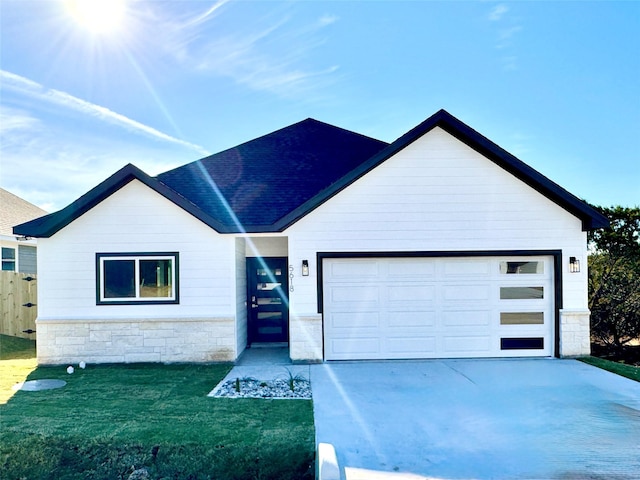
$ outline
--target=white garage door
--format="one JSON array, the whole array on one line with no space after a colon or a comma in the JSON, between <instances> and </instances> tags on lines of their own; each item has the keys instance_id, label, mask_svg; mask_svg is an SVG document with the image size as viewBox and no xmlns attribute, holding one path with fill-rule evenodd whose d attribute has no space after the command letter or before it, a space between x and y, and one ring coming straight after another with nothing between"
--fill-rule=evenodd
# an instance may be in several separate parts
<instances>
[{"instance_id":1,"label":"white garage door","mask_svg":"<svg viewBox=\"0 0 640 480\"><path fill-rule=\"evenodd\" d=\"M551 356L553 349L553 257L535 257L371 258L324 258L323 263L323 302L325 359L331 360L530 356Z\"/></svg>"}]
</instances>

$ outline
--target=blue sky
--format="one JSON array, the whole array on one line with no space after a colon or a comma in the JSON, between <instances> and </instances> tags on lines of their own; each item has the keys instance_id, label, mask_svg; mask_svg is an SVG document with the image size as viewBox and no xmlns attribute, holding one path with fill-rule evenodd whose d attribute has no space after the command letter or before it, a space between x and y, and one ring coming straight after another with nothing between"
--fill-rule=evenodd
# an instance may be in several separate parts
<instances>
[{"instance_id":1,"label":"blue sky","mask_svg":"<svg viewBox=\"0 0 640 480\"><path fill-rule=\"evenodd\" d=\"M154 175L310 117L386 141L392 141L442 107L577 196L597 205L640 206L640 2L575 2L295 1L127 1L122 19L102 33L76 20L63 0L0 0L0 186L52 212L65 206L129 162Z\"/></svg>"}]
</instances>

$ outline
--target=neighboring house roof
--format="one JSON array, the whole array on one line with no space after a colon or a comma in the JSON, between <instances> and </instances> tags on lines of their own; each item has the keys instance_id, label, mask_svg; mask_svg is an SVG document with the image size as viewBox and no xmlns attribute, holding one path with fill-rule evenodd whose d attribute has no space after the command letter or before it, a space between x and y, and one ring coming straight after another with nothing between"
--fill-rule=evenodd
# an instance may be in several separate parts
<instances>
[{"instance_id":1,"label":"neighboring house roof","mask_svg":"<svg viewBox=\"0 0 640 480\"><path fill-rule=\"evenodd\" d=\"M0 235L7 236L12 236L14 226L45 215L46 211L34 205L4 189L0 188Z\"/></svg>"},{"instance_id":2,"label":"neighboring house roof","mask_svg":"<svg viewBox=\"0 0 640 480\"><path fill-rule=\"evenodd\" d=\"M14 233L38 237L49 237L132 180L139 180L221 233L279 232L285 229L370 171L436 127L440 127L580 219L584 230L606 227L610 223L602 214L445 111L441 110L390 144L314 120L308 119L238 146L164 173L154 179L132 165L127 166L61 211L16 227Z\"/></svg>"}]
</instances>

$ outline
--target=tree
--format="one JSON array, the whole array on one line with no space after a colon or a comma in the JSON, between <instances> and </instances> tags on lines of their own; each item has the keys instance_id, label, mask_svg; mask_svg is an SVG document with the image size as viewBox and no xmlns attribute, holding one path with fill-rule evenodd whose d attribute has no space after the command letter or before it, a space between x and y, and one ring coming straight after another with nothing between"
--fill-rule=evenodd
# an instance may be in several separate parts
<instances>
[{"instance_id":1,"label":"tree","mask_svg":"<svg viewBox=\"0 0 640 480\"><path fill-rule=\"evenodd\" d=\"M591 311L591 329L593 339L619 352L632 340L640 338L640 207L628 208L616 206L611 208L595 207L610 220L610 228L589 232L588 237L590 251L589 262L589 307Z\"/></svg>"}]
</instances>

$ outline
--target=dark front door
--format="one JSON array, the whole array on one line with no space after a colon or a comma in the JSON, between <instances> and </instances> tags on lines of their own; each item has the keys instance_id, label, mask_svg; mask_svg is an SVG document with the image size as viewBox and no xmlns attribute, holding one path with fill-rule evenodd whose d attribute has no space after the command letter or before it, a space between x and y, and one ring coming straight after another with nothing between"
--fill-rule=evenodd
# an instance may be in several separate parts
<instances>
[{"instance_id":1,"label":"dark front door","mask_svg":"<svg viewBox=\"0 0 640 480\"><path fill-rule=\"evenodd\" d=\"M288 281L287 258L247 258L248 300L248 343L269 342L288 342Z\"/></svg>"}]
</instances>

